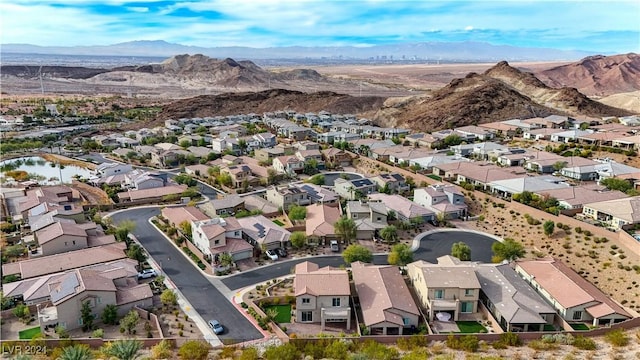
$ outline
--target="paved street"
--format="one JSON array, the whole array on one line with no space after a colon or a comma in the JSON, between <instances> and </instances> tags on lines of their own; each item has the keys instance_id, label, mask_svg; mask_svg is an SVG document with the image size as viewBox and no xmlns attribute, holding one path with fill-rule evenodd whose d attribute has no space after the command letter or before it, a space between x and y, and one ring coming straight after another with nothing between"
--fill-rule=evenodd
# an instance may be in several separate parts
<instances>
[{"instance_id":1,"label":"paved street","mask_svg":"<svg viewBox=\"0 0 640 360\"><path fill-rule=\"evenodd\" d=\"M133 233L149 254L161 266L163 271L180 290L191 304L204 320L215 319L219 320L227 330L220 338L224 340L239 342L262 338L261 334L219 290L215 288L207 278L201 274L191 261L184 257L182 253L161 235L147 220L151 217L159 214L159 208L138 208L116 213L112 217L115 224L123 220L132 220L136 222L136 228Z\"/></svg>"}]
</instances>

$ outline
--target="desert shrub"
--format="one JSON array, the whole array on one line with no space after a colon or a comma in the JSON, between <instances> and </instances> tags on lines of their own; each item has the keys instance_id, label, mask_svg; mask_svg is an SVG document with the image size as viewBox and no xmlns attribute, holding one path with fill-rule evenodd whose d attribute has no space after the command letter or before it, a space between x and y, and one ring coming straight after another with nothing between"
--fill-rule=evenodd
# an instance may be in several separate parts
<instances>
[{"instance_id":1,"label":"desert shrub","mask_svg":"<svg viewBox=\"0 0 640 360\"><path fill-rule=\"evenodd\" d=\"M512 332L505 332L500 335L500 338L498 342L503 343L507 346L519 346L523 343L522 342L518 335Z\"/></svg>"},{"instance_id":2,"label":"desert shrub","mask_svg":"<svg viewBox=\"0 0 640 360\"><path fill-rule=\"evenodd\" d=\"M629 344L629 339L625 332L621 329L617 329L609 332L605 334L605 340L615 347L621 347L625 346Z\"/></svg>"},{"instance_id":3,"label":"desert shrub","mask_svg":"<svg viewBox=\"0 0 640 360\"><path fill-rule=\"evenodd\" d=\"M463 350L469 352L476 352L479 347L479 341L477 336L472 335L468 335L460 337L457 337L453 335L449 335L446 341L447 346L452 349L459 350Z\"/></svg>"},{"instance_id":4,"label":"desert shrub","mask_svg":"<svg viewBox=\"0 0 640 360\"><path fill-rule=\"evenodd\" d=\"M577 348L583 350L595 350L596 348L596 344L594 340L590 338L587 338L583 336L577 336L574 340L572 345Z\"/></svg>"},{"instance_id":5,"label":"desert shrub","mask_svg":"<svg viewBox=\"0 0 640 360\"><path fill-rule=\"evenodd\" d=\"M104 334L104 330L102 329L97 329L93 331L92 336L92 337L97 338L103 338Z\"/></svg>"},{"instance_id":6,"label":"desert shrub","mask_svg":"<svg viewBox=\"0 0 640 360\"><path fill-rule=\"evenodd\" d=\"M404 351L410 351L416 348L423 347L427 346L427 338L423 336L410 336L406 337L398 338L397 344L398 348Z\"/></svg>"},{"instance_id":7,"label":"desert shrub","mask_svg":"<svg viewBox=\"0 0 640 360\"><path fill-rule=\"evenodd\" d=\"M546 342L543 340L533 340L527 344L530 348L535 350L542 351L556 350L559 346L556 343L552 342Z\"/></svg>"}]
</instances>

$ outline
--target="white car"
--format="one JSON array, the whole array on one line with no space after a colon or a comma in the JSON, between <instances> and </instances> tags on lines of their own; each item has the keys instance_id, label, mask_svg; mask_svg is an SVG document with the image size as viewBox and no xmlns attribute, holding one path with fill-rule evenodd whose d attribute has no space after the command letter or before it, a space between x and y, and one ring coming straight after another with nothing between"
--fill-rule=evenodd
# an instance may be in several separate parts
<instances>
[{"instance_id":1,"label":"white car","mask_svg":"<svg viewBox=\"0 0 640 360\"><path fill-rule=\"evenodd\" d=\"M331 240L330 243L330 248L332 252L338 252L340 251L338 241L336 240Z\"/></svg>"},{"instance_id":2,"label":"white car","mask_svg":"<svg viewBox=\"0 0 640 360\"><path fill-rule=\"evenodd\" d=\"M275 261L276 260L278 260L278 256L274 250L267 250L265 253L268 258Z\"/></svg>"},{"instance_id":3,"label":"white car","mask_svg":"<svg viewBox=\"0 0 640 360\"><path fill-rule=\"evenodd\" d=\"M141 272L139 272L137 276L139 280L140 279L145 279L155 277L158 275L154 269L146 269Z\"/></svg>"}]
</instances>

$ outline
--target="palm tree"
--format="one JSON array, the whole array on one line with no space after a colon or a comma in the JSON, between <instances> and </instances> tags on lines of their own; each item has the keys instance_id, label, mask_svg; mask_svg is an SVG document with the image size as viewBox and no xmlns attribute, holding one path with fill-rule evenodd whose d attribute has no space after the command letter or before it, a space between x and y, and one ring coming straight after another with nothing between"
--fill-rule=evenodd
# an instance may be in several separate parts
<instances>
[{"instance_id":1,"label":"palm tree","mask_svg":"<svg viewBox=\"0 0 640 360\"><path fill-rule=\"evenodd\" d=\"M344 243L347 244L352 240L356 238L357 229L355 222L351 219L343 215L334 225L334 230L336 234L340 235Z\"/></svg>"},{"instance_id":2,"label":"palm tree","mask_svg":"<svg viewBox=\"0 0 640 360\"><path fill-rule=\"evenodd\" d=\"M382 239L383 239L388 243L393 243L397 241L398 240L398 236L396 228L394 225L389 225L384 228L380 231L380 235Z\"/></svg>"},{"instance_id":3,"label":"palm tree","mask_svg":"<svg viewBox=\"0 0 640 360\"><path fill-rule=\"evenodd\" d=\"M94 356L90 349L87 345L81 344L70 346L64 348L58 360L90 360L94 359Z\"/></svg>"},{"instance_id":4,"label":"palm tree","mask_svg":"<svg viewBox=\"0 0 640 360\"><path fill-rule=\"evenodd\" d=\"M106 356L114 357L120 360L133 360L137 359L139 355L138 353L142 346L142 343L139 341L131 339L127 339L125 340L119 340L111 343L103 352Z\"/></svg>"}]
</instances>

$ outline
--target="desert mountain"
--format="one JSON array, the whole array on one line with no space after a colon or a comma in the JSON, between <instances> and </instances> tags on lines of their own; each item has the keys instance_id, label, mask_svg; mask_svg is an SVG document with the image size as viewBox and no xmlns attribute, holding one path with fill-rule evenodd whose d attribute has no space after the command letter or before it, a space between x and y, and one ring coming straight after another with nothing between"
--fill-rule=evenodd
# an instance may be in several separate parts
<instances>
[{"instance_id":1,"label":"desert mountain","mask_svg":"<svg viewBox=\"0 0 640 360\"><path fill-rule=\"evenodd\" d=\"M323 110L339 114L354 113L360 113L377 109L382 105L384 98L376 97L356 97L327 91L310 93L280 89L275 89L258 92L228 93L217 95L204 95L188 99L179 100L164 106L158 119L176 119L194 117L201 117L221 115L230 115L267 112L290 109L300 112L318 112Z\"/></svg>"},{"instance_id":2,"label":"desert mountain","mask_svg":"<svg viewBox=\"0 0 640 360\"><path fill-rule=\"evenodd\" d=\"M497 79L510 86L537 103L571 115L581 115L597 117L602 116L617 116L630 115L626 111L599 103L589 98L574 88L570 87L565 87L558 89L551 88L538 79L536 76L530 73L521 71L509 65L506 61L502 61L485 72L484 74L492 78Z\"/></svg>"},{"instance_id":3,"label":"desert mountain","mask_svg":"<svg viewBox=\"0 0 640 360\"><path fill-rule=\"evenodd\" d=\"M640 55L633 53L610 56L604 56L600 55L587 57L577 62L548 69L535 74L547 85L557 88L567 86L574 87L584 94L591 96L606 96L614 94L640 90Z\"/></svg>"},{"instance_id":4,"label":"desert mountain","mask_svg":"<svg viewBox=\"0 0 640 360\"><path fill-rule=\"evenodd\" d=\"M632 92L615 94L599 99L598 102L611 106L627 110L632 112L636 114L640 114L640 90Z\"/></svg>"},{"instance_id":5,"label":"desert mountain","mask_svg":"<svg viewBox=\"0 0 640 360\"><path fill-rule=\"evenodd\" d=\"M504 60L488 70L483 74L471 73L464 78L452 80L447 86L434 92L430 95L401 99L388 99L383 107L372 116L377 121L389 126L395 125L408 127L416 130L425 131L518 118L540 117L552 114L560 114L592 116L617 116L628 115L627 111L602 104L588 98L573 88L552 89L543 83L532 74L523 72L511 66Z\"/></svg>"}]
</instances>

